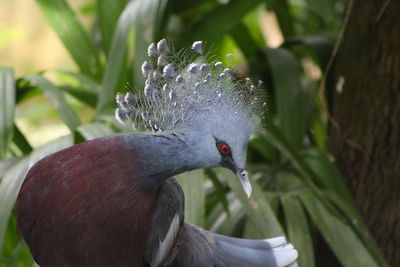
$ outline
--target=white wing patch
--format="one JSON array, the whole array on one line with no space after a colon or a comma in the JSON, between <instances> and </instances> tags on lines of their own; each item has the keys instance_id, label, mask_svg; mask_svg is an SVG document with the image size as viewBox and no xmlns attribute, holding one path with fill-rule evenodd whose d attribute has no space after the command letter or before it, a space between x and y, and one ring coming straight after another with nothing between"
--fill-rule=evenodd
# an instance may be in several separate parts
<instances>
[{"instance_id":1,"label":"white wing patch","mask_svg":"<svg viewBox=\"0 0 400 267\"><path fill-rule=\"evenodd\" d=\"M173 245L178 233L180 225L180 221L179 216L180 215L176 214L171 223L168 231L163 241L160 240L159 248L153 257L151 263L151 267L159 267L160 265L165 259L172 248Z\"/></svg>"}]
</instances>

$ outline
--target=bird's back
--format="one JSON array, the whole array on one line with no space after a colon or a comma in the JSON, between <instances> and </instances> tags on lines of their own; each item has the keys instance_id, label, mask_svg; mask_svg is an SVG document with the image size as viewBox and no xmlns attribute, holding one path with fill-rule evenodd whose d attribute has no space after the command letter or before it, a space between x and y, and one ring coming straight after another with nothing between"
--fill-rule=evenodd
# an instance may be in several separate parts
<instances>
[{"instance_id":1,"label":"bird's back","mask_svg":"<svg viewBox=\"0 0 400 267\"><path fill-rule=\"evenodd\" d=\"M151 219L151 213L157 200L158 189L145 187L142 180L138 174L137 157L134 146L127 146L124 136L111 136L82 143L51 155L41 160L30 170L20 191L17 202L18 226L30 248L35 259L42 267L51 266L143 266L143 253Z\"/></svg>"}]
</instances>

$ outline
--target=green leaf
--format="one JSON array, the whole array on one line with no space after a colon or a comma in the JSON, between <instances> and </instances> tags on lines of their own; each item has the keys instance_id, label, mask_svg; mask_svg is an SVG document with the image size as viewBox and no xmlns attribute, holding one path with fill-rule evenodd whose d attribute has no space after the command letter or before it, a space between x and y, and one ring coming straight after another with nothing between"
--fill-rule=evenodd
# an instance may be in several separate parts
<instances>
[{"instance_id":1,"label":"green leaf","mask_svg":"<svg viewBox=\"0 0 400 267\"><path fill-rule=\"evenodd\" d=\"M9 218L13 207L17 197L18 192L23 180L27 173L29 167L28 162L25 158L20 160L7 170L2 181L0 185L0 204L1 202L0 211L0 251L4 250L3 249L3 243L5 238L5 234L7 227Z\"/></svg>"},{"instance_id":2,"label":"green leaf","mask_svg":"<svg viewBox=\"0 0 400 267\"><path fill-rule=\"evenodd\" d=\"M306 122L304 106L304 93L301 85L299 64L298 63L293 55L285 49L280 48L276 49L264 48L263 51L266 59L270 67L274 87L276 110L277 108L276 122L279 128L292 146L296 149L302 147L303 140L306 128Z\"/></svg>"},{"instance_id":3,"label":"green leaf","mask_svg":"<svg viewBox=\"0 0 400 267\"><path fill-rule=\"evenodd\" d=\"M300 266L315 267L313 243L310 231L309 226L305 212L298 198L292 195L287 194L280 197L283 210L285 217L285 222L290 241L299 252L299 257L297 261Z\"/></svg>"},{"instance_id":4,"label":"green leaf","mask_svg":"<svg viewBox=\"0 0 400 267\"><path fill-rule=\"evenodd\" d=\"M162 1L154 1L154 6L147 12L150 12L155 15L153 15L153 40L155 41L164 38L165 36L163 35L167 26L167 22L165 19L166 13L166 9L169 2L169 0L164 0Z\"/></svg>"},{"instance_id":5,"label":"green leaf","mask_svg":"<svg viewBox=\"0 0 400 267\"><path fill-rule=\"evenodd\" d=\"M305 189L309 188L304 182L302 178L296 173L292 171L287 171L281 168L273 176L270 180L266 187L269 193L278 195L290 193L288 194L294 194ZM264 179L268 177L268 174L262 173Z\"/></svg>"},{"instance_id":6,"label":"green leaf","mask_svg":"<svg viewBox=\"0 0 400 267\"><path fill-rule=\"evenodd\" d=\"M99 80L102 75L102 67L99 59L97 50L89 35L77 19L73 11L65 0L37 0L37 1L43 12L48 22L62 41L76 63L84 74L89 76L97 80Z\"/></svg>"},{"instance_id":7,"label":"green leaf","mask_svg":"<svg viewBox=\"0 0 400 267\"><path fill-rule=\"evenodd\" d=\"M199 21L192 27L188 30L187 34L184 39L188 42L192 42L198 40L209 41L207 42L213 43L221 38L225 34L234 28L242 19L247 13L255 8L264 1L258 0L248 0L244 1L238 0L231 0L228 4L224 5L220 5L207 14Z\"/></svg>"},{"instance_id":8,"label":"green leaf","mask_svg":"<svg viewBox=\"0 0 400 267\"><path fill-rule=\"evenodd\" d=\"M217 5L216 1L193 0L190 1L184 0L173 0L175 1L171 1L171 8L173 13L177 13L182 16L181 12L185 14L189 13L189 16L193 14L194 13L198 13L204 9L203 6Z\"/></svg>"},{"instance_id":9,"label":"green leaf","mask_svg":"<svg viewBox=\"0 0 400 267\"><path fill-rule=\"evenodd\" d=\"M314 194L311 193L299 195L311 219L321 233L326 242L343 266L354 267L362 267L367 266L372 267L376 266L377 267L390 266L384 262L377 262L365 246L351 227L339 218L330 213L328 209L320 202L316 200Z\"/></svg>"},{"instance_id":10,"label":"green leaf","mask_svg":"<svg viewBox=\"0 0 400 267\"><path fill-rule=\"evenodd\" d=\"M250 239L259 239L264 237L261 237L259 231L257 227L252 220L245 220L244 225L243 234L243 238Z\"/></svg>"},{"instance_id":11,"label":"green leaf","mask_svg":"<svg viewBox=\"0 0 400 267\"><path fill-rule=\"evenodd\" d=\"M61 85L57 87L63 91L74 97L78 100L90 106L91 107L95 108L98 100L98 93L90 90L85 89L72 86L65 85Z\"/></svg>"},{"instance_id":12,"label":"green leaf","mask_svg":"<svg viewBox=\"0 0 400 267\"><path fill-rule=\"evenodd\" d=\"M93 124L89 124L83 125L78 127L78 130L86 140L89 140L105 136L108 136L114 134L114 131L109 127L103 124L99 123L91 123Z\"/></svg>"},{"instance_id":13,"label":"green leaf","mask_svg":"<svg viewBox=\"0 0 400 267\"><path fill-rule=\"evenodd\" d=\"M69 146L73 144L73 138L70 136L66 136L57 139L35 150L32 154L21 159L15 164L7 170L2 181L0 185L0 252L2 249L5 232L11 212L17 197L18 192L30 167L40 159L44 157L49 154L53 153Z\"/></svg>"},{"instance_id":14,"label":"green leaf","mask_svg":"<svg viewBox=\"0 0 400 267\"><path fill-rule=\"evenodd\" d=\"M6 171L20 160L20 158L9 158L0 161L0 178L3 177Z\"/></svg>"},{"instance_id":15,"label":"green leaf","mask_svg":"<svg viewBox=\"0 0 400 267\"><path fill-rule=\"evenodd\" d=\"M260 130L260 134L282 153L291 162L294 167L299 173L306 183L312 187L315 191L319 191L315 183L321 182L319 177L313 171L305 162L300 156L294 148L290 145L288 141L277 127L272 124L271 123L268 127L261 131Z\"/></svg>"},{"instance_id":16,"label":"green leaf","mask_svg":"<svg viewBox=\"0 0 400 267\"><path fill-rule=\"evenodd\" d=\"M291 13L291 10L287 0L268 0L267 3L268 8L273 11L276 15L280 28L280 29L285 37L288 37L294 35L295 33L293 17Z\"/></svg>"},{"instance_id":17,"label":"green leaf","mask_svg":"<svg viewBox=\"0 0 400 267\"><path fill-rule=\"evenodd\" d=\"M232 196L229 205L229 213L225 212L222 205L218 205L207 218L207 229L210 231L225 235L232 236L237 236L237 232L236 234L235 231L237 227L240 222L246 215L242 205L241 204L238 199L232 199Z\"/></svg>"},{"instance_id":18,"label":"green leaf","mask_svg":"<svg viewBox=\"0 0 400 267\"><path fill-rule=\"evenodd\" d=\"M0 158L4 157L8 149L10 143L13 137L13 123L14 119L15 97L16 92L15 90L14 71L10 68L1 67L0 70Z\"/></svg>"},{"instance_id":19,"label":"green leaf","mask_svg":"<svg viewBox=\"0 0 400 267\"><path fill-rule=\"evenodd\" d=\"M66 125L73 133L80 124L80 120L76 114L71 108L66 101L64 96L59 88L58 88L48 80L43 77L39 75L31 75L26 77L27 80L29 80L43 91L51 103L55 108Z\"/></svg>"},{"instance_id":20,"label":"green leaf","mask_svg":"<svg viewBox=\"0 0 400 267\"><path fill-rule=\"evenodd\" d=\"M102 38L102 43L106 54L108 54L111 44L114 31L118 21L118 19L128 2L127 0L121 0L117 1L113 0L97 0L97 17L99 21L100 30Z\"/></svg>"},{"instance_id":21,"label":"green leaf","mask_svg":"<svg viewBox=\"0 0 400 267\"><path fill-rule=\"evenodd\" d=\"M297 37L288 38L283 45L285 48L292 49L298 49L299 46L303 47L310 51L313 58L322 70L326 69L328 62L331 56L332 51L334 47L334 40L323 35L319 34L320 35L295 36Z\"/></svg>"},{"instance_id":22,"label":"green leaf","mask_svg":"<svg viewBox=\"0 0 400 267\"><path fill-rule=\"evenodd\" d=\"M338 208L344 215L347 219L348 225L352 226L354 230L370 252L381 265L382 266L387 266L384 264L387 264L384 256L381 250L378 246L375 239L372 236L368 228L364 222L357 208L353 202L348 200L344 200L343 198L339 197L339 195L332 192L327 192L326 195Z\"/></svg>"},{"instance_id":23,"label":"green leaf","mask_svg":"<svg viewBox=\"0 0 400 267\"><path fill-rule=\"evenodd\" d=\"M269 141L282 153L288 158L304 180L308 184L315 194L314 196L315 200L322 204L329 210L330 214L335 214L335 216L344 215L343 220L354 227L355 231L365 243L365 245L379 262L386 263L375 242L369 233L352 201L348 198L340 197L337 192L332 190L323 191L315 184L322 185L326 184L325 177L321 171L324 167L329 169L323 171L330 171L328 166L321 167L320 170L316 169L317 173L310 167L305 158L300 156L288 143L279 131L274 125L269 125L268 130L260 132L265 136L265 138ZM335 190L338 186L340 189L340 185L336 185Z\"/></svg>"},{"instance_id":24,"label":"green leaf","mask_svg":"<svg viewBox=\"0 0 400 267\"><path fill-rule=\"evenodd\" d=\"M312 10L314 14L318 14L319 18L323 20L327 23L329 23L336 18L337 15L335 5L335 1L329 0L305 0L306 4L307 2L307 7Z\"/></svg>"},{"instance_id":25,"label":"green leaf","mask_svg":"<svg viewBox=\"0 0 400 267\"><path fill-rule=\"evenodd\" d=\"M310 123L310 128L309 130L311 134L310 137L311 142L321 149L326 149L327 142L328 136L328 130L330 126L330 122L329 122L326 110L327 110L325 100L326 98L323 99L319 97L316 98L320 101L314 101L312 119Z\"/></svg>"},{"instance_id":26,"label":"green leaf","mask_svg":"<svg viewBox=\"0 0 400 267\"><path fill-rule=\"evenodd\" d=\"M160 1L153 1L148 1L148 5L146 9L147 16L143 16L138 22L135 26L134 54L134 60L132 68L133 83L135 88L143 88L143 79L142 77L141 66L146 59L148 59L147 51L148 45L153 41L155 42L166 36L159 36L164 30L166 23L162 24L165 10L168 0ZM151 35L151 39L149 38Z\"/></svg>"},{"instance_id":27,"label":"green leaf","mask_svg":"<svg viewBox=\"0 0 400 267\"><path fill-rule=\"evenodd\" d=\"M87 76L81 73L66 70L57 69L53 70L49 70L45 73L51 72L55 72L58 74L65 75L73 79L79 83L79 86L71 85L60 85L57 87L66 92L80 101L87 104L92 107L96 107L101 86L98 82Z\"/></svg>"},{"instance_id":28,"label":"green leaf","mask_svg":"<svg viewBox=\"0 0 400 267\"><path fill-rule=\"evenodd\" d=\"M317 185L323 184L322 180L321 182L322 177L318 176L306 163L300 156L293 147L289 144L287 140L279 130L277 127L272 124L265 129L261 131L261 134L282 153L285 157L289 159L293 166L298 172L303 181L309 186L316 195L316 197L328 207L332 213L337 213L337 209L327 199L324 195L325 192L320 189Z\"/></svg>"},{"instance_id":29,"label":"green leaf","mask_svg":"<svg viewBox=\"0 0 400 267\"><path fill-rule=\"evenodd\" d=\"M4 266L11 266L9 267L18 266L31 266L33 262L32 254L30 253L29 249L23 239L21 235L18 234L17 222L15 213L12 213L9 221L5 237L3 249L2 253L2 257L4 260ZM1 266L1 259L0 264Z\"/></svg>"},{"instance_id":30,"label":"green leaf","mask_svg":"<svg viewBox=\"0 0 400 267\"><path fill-rule=\"evenodd\" d=\"M307 80L303 80L303 87L304 89L302 102L303 100L304 114L305 122L307 133L308 133L313 130L312 129L313 117L314 114L319 115L317 111L315 106L319 88L320 84L319 81ZM312 143L311 140L310 143Z\"/></svg>"},{"instance_id":31,"label":"green leaf","mask_svg":"<svg viewBox=\"0 0 400 267\"><path fill-rule=\"evenodd\" d=\"M188 172L178 175L177 179L182 188L184 192L185 198L185 220L193 224L203 227L205 224L205 190L204 186L205 176L203 170L195 170L197 171Z\"/></svg>"},{"instance_id":32,"label":"green leaf","mask_svg":"<svg viewBox=\"0 0 400 267\"><path fill-rule=\"evenodd\" d=\"M229 191L227 187L222 183L211 169L208 169L204 170L205 175L210 179L213 185L212 190L213 188L212 193L208 194L207 201L207 210L211 209L213 205L214 206L218 204L222 204L226 211L229 213L228 203L227 196L227 191ZM211 204L212 206L210 207L210 200L214 200L214 203Z\"/></svg>"},{"instance_id":33,"label":"green leaf","mask_svg":"<svg viewBox=\"0 0 400 267\"><path fill-rule=\"evenodd\" d=\"M23 134L15 124L14 125L14 132L13 141L23 154L29 154L33 149L29 142L28 141Z\"/></svg>"},{"instance_id":34,"label":"green leaf","mask_svg":"<svg viewBox=\"0 0 400 267\"><path fill-rule=\"evenodd\" d=\"M330 191L334 192L347 201L352 202L352 198L350 193L344 181L344 179L337 168L328 158L327 154L317 148L312 147L302 151L301 155L307 164L319 177L321 177L320 181L325 188Z\"/></svg>"},{"instance_id":35,"label":"green leaf","mask_svg":"<svg viewBox=\"0 0 400 267\"><path fill-rule=\"evenodd\" d=\"M95 80L88 76L84 74L67 70L57 69L53 70L49 70L45 71L46 73L51 72L55 72L57 73L66 75L71 77L80 83L81 86L94 92L96 92L98 93L100 89L100 84Z\"/></svg>"},{"instance_id":36,"label":"green leaf","mask_svg":"<svg viewBox=\"0 0 400 267\"><path fill-rule=\"evenodd\" d=\"M378 259L383 262L383 257L375 241L372 237L360 214L346 185L342 176L337 168L328 158L326 153L316 148L310 148L302 153L304 159L307 163L320 178L321 176L321 181L325 187L329 191L325 193L326 197L330 199L346 217L349 225L353 227L371 253Z\"/></svg>"},{"instance_id":37,"label":"green leaf","mask_svg":"<svg viewBox=\"0 0 400 267\"><path fill-rule=\"evenodd\" d=\"M97 105L97 111L100 115L107 107L109 107L114 99L117 92L120 88L118 88L118 82L122 74L128 40L129 34L132 27L134 25L140 20L142 16L149 15L148 13L149 5L154 4L154 0L138 0L134 1L130 1L120 16L115 30L113 36L110 50L108 54L107 63L102 82L102 90L99 101Z\"/></svg>"},{"instance_id":38,"label":"green leaf","mask_svg":"<svg viewBox=\"0 0 400 267\"><path fill-rule=\"evenodd\" d=\"M229 34L232 36L235 42L243 53L247 59L251 59L257 51L258 47L256 42L251 35L247 27L244 23L238 23L238 25L231 30Z\"/></svg>"},{"instance_id":39,"label":"green leaf","mask_svg":"<svg viewBox=\"0 0 400 267\"><path fill-rule=\"evenodd\" d=\"M259 186L256 181L252 182L253 193L248 199L241 185L237 179L232 173L227 170L221 169L214 170L220 178L229 184L236 196L240 201L249 217L255 224L263 237L273 237L283 235L283 230L273 211L273 210L267 201L262 190Z\"/></svg>"},{"instance_id":40,"label":"green leaf","mask_svg":"<svg viewBox=\"0 0 400 267\"><path fill-rule=\"evenodd\" d=\"M265 6L266 5L262 4L259 7L254 9L246 14L246 16L242 19L242 23L246 28L253 41L260 47L264 47L266 44L266 40L265 40L263 23L261 19L262 14Z\"/></svg>"},{"instance_id":41,"label":"green leaf","mask_svg":"<svg viewBox=\"0 0 400 267\"><path fill-rule=\"evenodd\" d=\"M257 137L251 139L249 143L249 145L250 147L255 149L256 150L262 155L263 155L265 159L272 161L277 161L278 157L278 154L276 149L266 140L261 136L255 136Z\"/></svg>"}]
</instances>

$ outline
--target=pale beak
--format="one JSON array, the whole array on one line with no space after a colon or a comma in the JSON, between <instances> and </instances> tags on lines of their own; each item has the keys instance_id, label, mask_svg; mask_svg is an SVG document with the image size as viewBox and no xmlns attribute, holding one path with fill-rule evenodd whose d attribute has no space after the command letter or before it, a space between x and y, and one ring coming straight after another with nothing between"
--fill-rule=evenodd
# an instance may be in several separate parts
<instances>
[{"instance_id":1,"label":"pale beak","mask_svg":"<svg viewBox=\"0 0 400 267\"><path fill-rule=\"evenodd\" d=\"M230 158L230 159L224 162L222 166L226 167L235 173L241 185L247 196L249 198L252 193L252 187L249 181L248 177L248 173L246 169L244 168L239 168L236 164L232 158Z\"/></svg>"},{"instance_id":2,"label":"pale beak","mask_svg":"<svg viewBox=\"0 0 400 267\"><path fill-rule=\"evenodd\" d=\"M248 198L252 193L252 187L249 181L248 176L248 172L244 169L237 169L236 174L236 175L244 190Z\"/></svg>"}]
</instances>

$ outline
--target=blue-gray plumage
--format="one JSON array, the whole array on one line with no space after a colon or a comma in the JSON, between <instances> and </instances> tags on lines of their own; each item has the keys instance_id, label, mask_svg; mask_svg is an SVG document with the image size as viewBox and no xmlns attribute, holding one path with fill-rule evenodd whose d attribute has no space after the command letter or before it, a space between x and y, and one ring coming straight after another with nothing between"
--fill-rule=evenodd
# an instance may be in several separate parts
<instances>
[{"instance_id":1,"label":"blue-gray plumage","mask_svg":"<svg viewBox=\"0 0 400 267\"><path fill-rule=\"evenodd\" d=\"M203 42L194 42L192 49L201 56L190 61L185 59L178 61L166 41L149 46L148 53L151 58L142 65L142 72L147 78L143 92L137 96L130 93L117 96L116 118L123 123L131 120L133 128L142 127L152 130L154 134L138 134L109 136L81 143L46 157L33 166L27 176L20 191L17 202L17 212L18 226L35 259L41 267L54 266L110 266L132 267L189 266L206 267L211 266L262 267L295 266L297 252L283 237L261 240L238 239L215 234L184 222L184 196L173 176L192 170L215 167L224 167L234 171L247 195L251 195L251 185L247 177L246 162L247 142L259 123L260 100L251 81L242 84L232 81L230 71L219 62L208 64L203 56Z\"/></svg>"}]
</instances>

